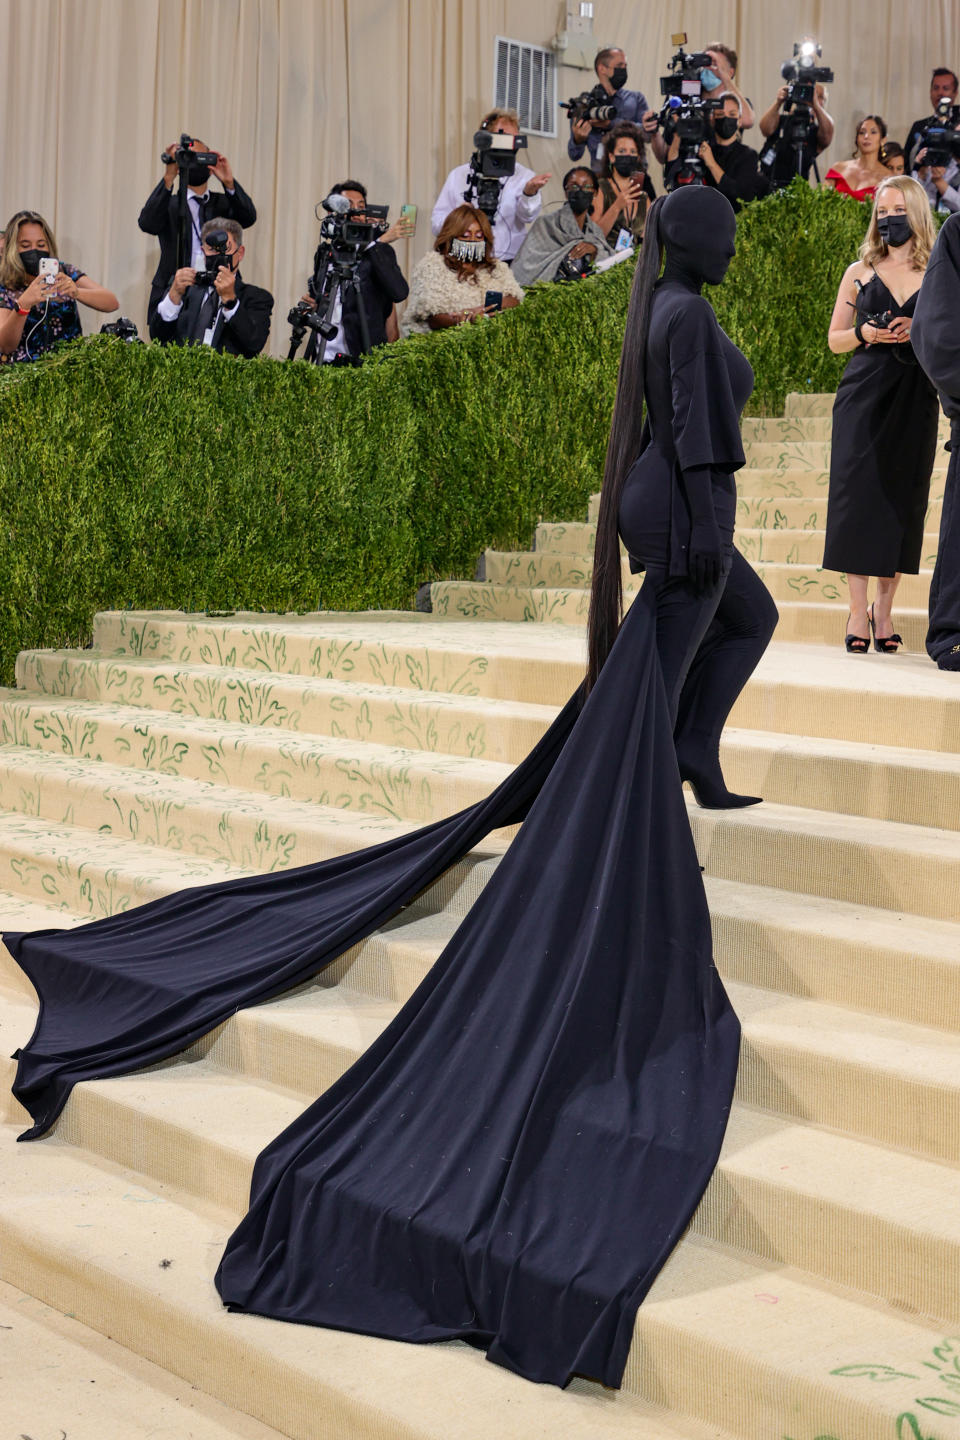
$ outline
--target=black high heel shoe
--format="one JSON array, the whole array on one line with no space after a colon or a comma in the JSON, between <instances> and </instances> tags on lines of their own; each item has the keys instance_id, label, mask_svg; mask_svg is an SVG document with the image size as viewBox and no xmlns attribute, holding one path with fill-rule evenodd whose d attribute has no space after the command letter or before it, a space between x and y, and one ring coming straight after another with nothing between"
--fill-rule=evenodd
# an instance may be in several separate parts
<instances>
[{"instance_id":1,"label":"black high heel shoe","mask_svg":"<svg viewBox=\"0 0 960 1440\"><path fill-rule=\"evenodd\" d=\"M729 809L742 808L762 802L763 797L742 795L730 791L725 784L718 760L715 767L704 768L702 764L696 766L685 763L678 754L678 759L681 781L689 784L697 804L701 808L716 809Z\"/></svg>"},{"instance_id":2,"label":"black high heel shoe","mask_svg":"<svg viewBox=\"0 0 960 1440\"><path fill-rule=\"evenodd\" d=\"M868 653L870 646L870 636L863 637L849 632L845 635L844 642L847 653L856 654L864 654ZM852 618L852 614L848 614L848 621Z\"/></svg>"},{"instance_id":3,"label":"black high heel shoe","mask_svg":"<svg viewBox=\"0 0 960 1440\"><path fill-rule=\"evenodd\" d=\"M903 643L902 637L897 632L888 637L877 637L872 603L868 612L868 620L873 638L874 648L878 653L897 654Z\"/></svg>"}]
</instances>

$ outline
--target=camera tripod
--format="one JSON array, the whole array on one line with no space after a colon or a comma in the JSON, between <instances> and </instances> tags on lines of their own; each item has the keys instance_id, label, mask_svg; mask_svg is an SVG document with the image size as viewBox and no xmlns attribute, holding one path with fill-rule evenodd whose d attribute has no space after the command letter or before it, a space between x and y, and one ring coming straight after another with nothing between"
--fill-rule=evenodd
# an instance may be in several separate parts
<instances>
[{"instance_id":1,"label":"camera tripod","mask_svg":"<svg viewBox=\"0 0 960 1440\"><path fill-rule=\"evenodd\" d=\"M355 297L361 337L361 354L368 354L372 348L368 318L358 274L361 256L357 254L337 257L331 253L323 257L318 249L313 277L308 287L317 304L316 312L301 310L299 306L290 312L291 337L287 360L294 360L307 330L311 329L318 338L318 348L334 337L339 327L332 319L339 298L342 306L345 293L352 293ZM320 355L314 358L320 364ZM320 313L321 304L325 309Z\"/></svg>"}]
</instances>

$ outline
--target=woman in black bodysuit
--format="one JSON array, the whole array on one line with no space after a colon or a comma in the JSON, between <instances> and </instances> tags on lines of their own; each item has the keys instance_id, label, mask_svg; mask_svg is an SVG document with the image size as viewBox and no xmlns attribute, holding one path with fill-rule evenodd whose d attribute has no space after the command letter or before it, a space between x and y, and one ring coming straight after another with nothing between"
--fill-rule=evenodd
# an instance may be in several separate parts
<instances>
[{"instance_id":1,"label":"woman in black bodysuit","mask_svg":"<svg viewBox=\"0 0 960 1440\"><path fill-rule=\"evenodd\" d=\"M3 937L42 998L36 1032L20 1053L15 1092L35 1120L25 1139L47 1131L78 1080L128 1072L175 1053L237 1012L305 981L395 915L492 830L522 822L508 850L436 962L381 1036L257 1158L248 1212L228 1242L215 1282L230 1309L420 1343L458 1337L485 1348L489 1359L533 1380L564 1385L577 1373L620 1385L639 1305L696 1208L716 1164L733 1098L740 1028L713 961L710 916L676 765L675 728L684 772L727 804L716 755L719 730L775 619L771 602L732 548L733 471L742 461L736 417L750 386L749 367L719 329L698 282L720 279L733 248L733 211L720 193L699 189L667 197L648 255L667 239L668 271L649 305L657 265L647 262L631 307L610 451L594 598L590 675L533 751L490 796L465 811L361 852L292 870L188 890L78 929ZM622 508L626 539L650 573L621 625L608 566L620 574L615 519ZM640 397L645 372L652 433L638 461Z\"/></svg>"},{"instance_id":2,"label":"woman in black bodysuit","mask_svg":"<svg viewBox=\"0 0 960 1440\"><path fill-rule=\"evenodd\" d=\"M703 807L730 808L756 803L759 798L728 792L719 764L719 744L723 723L770 640L777 621L777 610L763 583L733 545L736 499L734 472L745 464L739 428L740 413L753 388L753 369L720 327L701 285L721 283L734 253L735 220L731 204L717 192L691 187L658 200L650 211L644 255L637 271L627 325L598 522L590 621L590 678L597 676L618 627L621 604L619 539L629 551L632 568L647 570L638 601L655 610L658 653L674 730L680 773ZM666 263L662 278L656 279L665 246ZM648 416L640 430L644 399Z\"/></svg>"}]
</instances>

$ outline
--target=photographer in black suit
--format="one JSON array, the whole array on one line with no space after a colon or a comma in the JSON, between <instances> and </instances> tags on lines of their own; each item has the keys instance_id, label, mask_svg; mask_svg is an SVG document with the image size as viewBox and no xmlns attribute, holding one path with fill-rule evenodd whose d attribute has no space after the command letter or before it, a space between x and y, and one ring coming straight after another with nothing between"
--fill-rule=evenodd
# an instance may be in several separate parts
<instances>
[{"instance_id":1,"label":"photographer in black suit","mask_svg":"<svg viewBox=\"0 0 960 1440\"><path fill-rule=\"evenodd\" d=\"M202 269L201 232L204 222L214 218L230 218L246 229L255 223L257 215L253 202L235 179L228 159L217 151L218 162L215 166L191 165L186 172L188 190L187 203L191 232L190 267ZM160 242L160 260L152 282L148 308L148 324L152 324L157 305L167 290L177 268L178 202L174 186L178 172L176 160L172 159L165 166L163 177L146 201L138 219L139 228L145 233L157 236ZM224 186L224 193L209 191L209 179L212 174ZM195 138L189 148L203 152L207 146ZM164 153L174 158L179 146L171 144Z\"/></svg>"},{"instance_id":2,"label":"photographer in black suit","mask_svg":"<svg viewBox=\"0 0 960 1440\"><path fill-rule=\"evenodd\" d=\"M201 232L201 246L205 269L184 267L177 271L167 293L159 302L150 329L151 337L163 343L205 344L221 353L254 357L263 350L269 335L273 298L265 289L245 284L238 271L245 252L241 227L232 219L206 221Z\"/></svg>"},{"instance_id":3,"label":"photographer in black suit","mask_svg":"<svg viewBox=\"0 0 960 1440\"><path fill-rule=\"evenodd\" d=\"M371 240L360 253L357 278L368 326L371 349L395 339L398 333L394 320L394 305L408 296L408 287L391 244L394 240L409 238L413 232L413 225L402 217L377 236L371 229ZM330 321L338 324L337 333L326 342L313 331L303 358L316 363L355 361L364 351L363 339L356 295L351 287L344 287ZM332 186L329 195L342 195L350 204L352 212L363 212L367 204L367 189L358 181L348 180ZM355 213L350 218L358 224L370 223L362 213ZM315 303L308 294L300 303L315 308Z\"/></svg>"}]
</instances>

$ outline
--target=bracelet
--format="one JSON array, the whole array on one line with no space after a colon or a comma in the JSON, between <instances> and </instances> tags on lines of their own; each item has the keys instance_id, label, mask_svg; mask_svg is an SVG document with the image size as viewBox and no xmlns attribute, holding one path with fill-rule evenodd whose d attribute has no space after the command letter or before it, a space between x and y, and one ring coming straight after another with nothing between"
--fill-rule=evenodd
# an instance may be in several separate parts
<instances>
[{"instance_id":1,"label":"bracelet","mask_svg":"<svg viewBox=\"0 0 960 1440\"><path fill-rule=\"evenodd\" d=\"M25 309L18 303L17 308L17 313L22 316L29 316L31 310Z\"/></svg>"}]
</instances>

